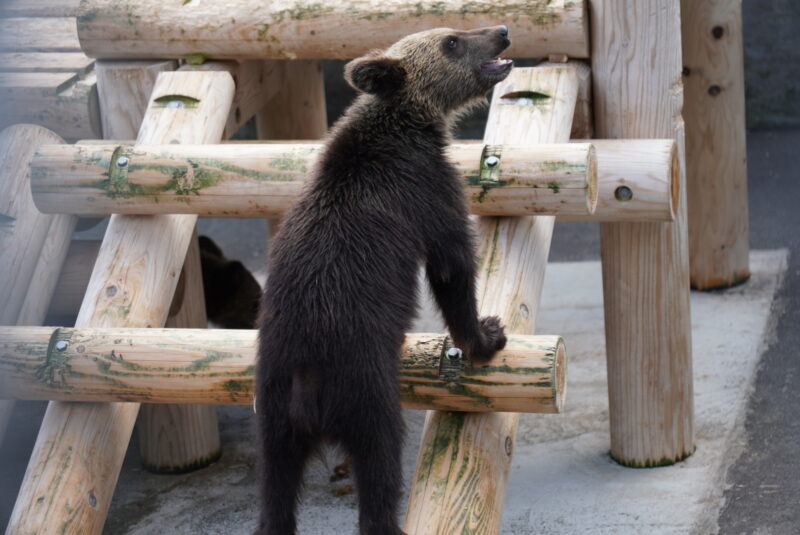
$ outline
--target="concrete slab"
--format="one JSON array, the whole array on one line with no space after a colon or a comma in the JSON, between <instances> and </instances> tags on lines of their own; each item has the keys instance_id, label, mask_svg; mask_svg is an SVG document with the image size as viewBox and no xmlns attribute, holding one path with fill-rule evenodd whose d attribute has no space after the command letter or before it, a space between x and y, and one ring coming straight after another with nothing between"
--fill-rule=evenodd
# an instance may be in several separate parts
<instances>
[{"instance_id":1,"label":"concrete slab","mask_svg":"<svg viewBox=\"0 0 800 535\"><path fill-rule=\"evenodd\" d=\"M685 462L671 467L637 470L619 467L608 456L609 441L600 262L555 263L548 267L538 332L563 334L567 342L569 358L567 410L563 415L522 415L502 530L504 534L710 533L716 531L716 520L721 504L726 470L738 454L744 406L759 358L769 342L771 304L787 265L786 250L752 253L752 280L745 285L728 291L692 295L697 452ZM250 410L245 407L221 408L222 437L225 449L221 461L203 471L180 476L156 476L140 470L136 448L131 448L112 506L105 533L141 535L158 534L237 535L251 533L257 515L256 482L253 466L255 454ZM307 475L305 499L301 507L299 532L309 534L356 533L356 498L347 479L332 483L328 477L343 455L328 451L326 462L316 460ZM413 469L424 413L407 410L408 438L404 453L407 482ZM437 330L442 327L438 316L429 312L417 323L417 330Z\"/></svg>"}]
</instances>

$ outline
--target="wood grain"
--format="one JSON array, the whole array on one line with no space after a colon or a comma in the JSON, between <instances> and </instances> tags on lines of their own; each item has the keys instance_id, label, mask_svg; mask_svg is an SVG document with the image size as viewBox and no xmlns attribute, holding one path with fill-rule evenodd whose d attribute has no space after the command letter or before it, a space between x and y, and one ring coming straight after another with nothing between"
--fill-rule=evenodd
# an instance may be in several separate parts
<instances>
[{"instance_id":1,"label":"wood grain","mask_svg":"<svg viewBox=\"0 0 800 535\"><path fill-rule=\"evenodd\" d=\"M7 98L0 101L0 127L7 125L21 123L37 124L52 130L67 140L72 141L83 138L95 138L101 135L100 117L96 85L96 77L93 72L77 80L68 73L52 73L71 76L65 88L58 90L61 84L50 86L50 89L40 88L29 91L10 88L6 90ZM40 74L45 73L10 73L9 76ZM19 82L11 82L13 86ZM0 88L0 93L5 92Z\"/></svg>"},{"instance_id":2,"label":"wood grain","mask_svg":"<svg viewBox=\"0 0 800 535\"><path fill-rule=\"evenodd\" d=\"M688 251L685 191L682 186L674 223L601 223L601 243L611 430L611 455L622 464L633 466L652 466L679 461L694 452L693 404ZM675 138L678 147L683 178L683 142L680 25L679 3L653 0L594 0L592 21L595 124L598 136L609 138Z\"/></svg>"},{"instance_id":3,"label":"wood grain","mask_svg":"<svg viewBox=\"0 0 800 535\"><path fill-rule=\"evenodd\" d=\"M32 165L34 200L44 213L71 213L85 216L115 213L139 214L180 213L219 217L259 217L283 215L301 193L322 145L295 143L291 144L235 144L192 146L95 145L53 146L39 151ZM450 146L449 155L462 177L471 211L477 215L501 215L558 214L590 219L597 203L597 157L591 144L554 144L533 146L495 145L485 148L483 144L457 143ZM669 183L668 167L663 166L663 147L657 144L635 143L627 150L617 142L606 145L614 179L635 189L634 199L618 209L626 216L636 215L644 219L669 217L669 196L657 197L659 184ZM499 160L494 172L484 161L491 153ZM618 156L629 157L643 166L632 166ZM123 168L114 164L121 156L128 160ZM611 189L605 193L613 200L615 192ZM608 211L616 210L614 204L608 201Z\"/></svg>"},{"instance_id":4,"label":"wood grain","mask_svg":"<svg viewBox=\"0 0 800 535\"><path fill-rule=\"evenodd\" d=\"M0 18L0 51L9 52L80 52L81 49L76 29L76 19L72 17L50 18L16 17L12 18Z\"/></svg>"},{"instance_id":5,"label":"wood grain","mask_svg":"<svg viewBox=\"0 0 800 535\"><path fill-rule=\"evenodd\" d=\"M161 404L147 404L141 408L137 426L141 458L146 469L156 473L181 473L199 469L219 459L222 452L218 427L217 408L202 399L203 404L178 406ZM183 329L208 327L205 305L198 238L196 228L189 245L181 276L185 289L180 297L176 293L171 307L179 306L178 311L167 319L166 327ZM161 353L160 357L166 360L167 356Z\"/></svg>"},{"instance_id":6,"label":"wood grain","mask_svg":"<svg viewBox=\"0 0 800 535\"><path fill-rule=\"evenodd\" d=\"M685 98L687 190L689 230L690 279L693 287L704 290L729 287L746 281L749 277L749 257L745 101L741 8L741 0L681 0Z\"/></svg>"},{"instance_id":7,"label":"wood grain","mask_svg":"<svg viewBox=\"0 0 800 535\"><path fill-rule=\"evenodd\" d=\"M49 291L57 276L57 271L47 276L43 273L36 273L52 226L59 228L77 219L71 216L49 216L41 214L34 206L30 192L30 172L28 163L33 153L44 143L63 143L62 139L44 128L28 125L19 125L0 131L0 252L0 325L30 324L37 325L43 321L46 308L35 310L39 314L32 317L22 311L27 303L49 300ZM14 406L12 401L0 400L0 444L2 444Z\"/></svg>"},{"instance_id":8,"label":"wood grain","mask_svg":"<svg viewBox=\"0 0 800 535\"><path fill-rule=\"evenodd\" d=\"M93 403L77 404L50 402L7 529L9 533L30 533L97 534L101 532L139 407L128 403ZM195 224L195 216L114 216L109 224L76 325L83 326L149 327L163 325ZM192 142L197 143L219 142L235 89L229 73L204 73L163 73L157 83L137 141L144 143ZM177 95L196 105L171 107L168 103Z\"/></svg>"},{"instance_id":9,"label":"wood grain","mask_svg":"<svg viewBox=\"0 0 800 535\"><path fill-rule=\"evenodd\" d=\"M81 75L86 74L93 68L95 60L87 57L81 52L62 52L58 53L48 52L5 52L0 54L0 71L7 72L69 72Z\"/></svg>"},{"instance_id":10,"label":"wood grain","mask_svg":"<svg viewBox=\"0 0 800 535\"><path fill-rule=\"evenodd\" d=\"M257 351L257 330L159 329L77 329L46 327L0 328L0 397L14 399L49 399L91 402L132 401L144 403L203 403L251 405L253 397L254 369ZM472 366L466 360L448 358L445 352L453 346L445 334L409 333L399 357L403 407L413 409L430 408L476 412L501 411L556 413L563 407L563 373L566 355L563 340L557 336L511 335L507 346L489 366ZM55 346L61 342L67 345L62 351Z\"/></svg>"},{"instance_id":11,"label":"wood grain","mask_svg":"<svg viewBox=\"0 0 800 535\"><path fill-rule=\"evenodd\" d=\"M0 17L75 17L77 13L80 0L4 0L0 5Z\"/></svg>"},{"instance_id":12,"label":"wood grain","mask_svg":"<svg viewBox=\"0 0 800 535\"><path fill-rule=\"evenodd\" d=\"M235 0L223 2L208 2L176 0L87 0L82 2L78 20L78 30L83 50L92 58L171 58L197 54L216 59L346 59L360 56L375 48L386 47L408 34L429 28L444 27L468 29L505 23L509 26L512 43L508 57L541 57L553 52L565 53L573 57L588 57L588 16L586 0L503 0L490 3L455 0L413 2L406 0L356 0L322 3L312 0L292 0L278 4ZM347 29L347 39L342 39L342 29Z\"/></svg>"},{"instance_id":13,"label":"wood grain","mask_svg":"<svg viewBox=\"0 0 800 535\"><path fill-rule=\"evenodd\" d=\"M404 530L411 535L442 535L456 533L499 534L508 476L519 417L518 413L468 414L437 411L428 413L412 482ZM480 314L500 314L509 333L531 334L534 328L554 222L552 215L509 218L478 218L480 276L479 280ZM525 144L566 142L569 138L577 94L577 74L569 67L514 69L509 77L495 87L484 142L489 144ZM518 91L534 91L551 97L536 105L502 97Z\"/></svg>"}]
</instances>

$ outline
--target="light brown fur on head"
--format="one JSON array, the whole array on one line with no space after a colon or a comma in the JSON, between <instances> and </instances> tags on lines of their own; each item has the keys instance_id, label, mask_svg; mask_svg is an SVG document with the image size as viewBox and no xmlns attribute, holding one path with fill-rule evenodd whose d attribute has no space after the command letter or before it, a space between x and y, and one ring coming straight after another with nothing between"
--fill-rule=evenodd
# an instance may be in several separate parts
<instances>
[{"instance_id":1,"label":"light brown fur on head","mask_svg":"<svg viewBox=\"0 0 800 535\"><path fill-rule=\"evenodd\" d=\"M444 117L486 95L496 83L506 77L511 67L510 63L493 61L510 43L505 25L468 31L440 28L424 31L407 36L384 51L374 51L347 64L345 73L347 81L358 90L395 103L405 109L413 109L425 115Z\"/></svg>"}]
</instances>

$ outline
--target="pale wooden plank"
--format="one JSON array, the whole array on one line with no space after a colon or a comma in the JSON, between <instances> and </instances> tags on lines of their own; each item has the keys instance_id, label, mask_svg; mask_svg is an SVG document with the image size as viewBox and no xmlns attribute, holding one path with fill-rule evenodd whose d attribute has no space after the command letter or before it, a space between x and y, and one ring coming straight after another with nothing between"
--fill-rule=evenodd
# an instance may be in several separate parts
<instances>
[{"instance_id":1,"label":"pale wooden plank","mask_svg":"<svg viewBox=\"0 0 800 535\"><path fill-rule=\"evenodd\" d=\"M35 18L22 17L18 18L0 18L0 51L81 51L76 28L76 19L69 17L47 18Z\"/></svg>"},{"instance_id":2,"label":"pale wooden plank","mask_svg":"<svg viewBox=\"0 0 800 535\"><path fill-rule=\"evenodd\" d=\"M47 72L25 73L8 73L0 72L0 96L7 98L19 97L26 100L31 98L53 96L65 90L78 79L78 75L74 73L51 73Z\"/></svg>"},{"instance_id":3,"label":"pale wooden plank","mask_svg":"<svg viewBox=\"0 0 800 535\"><path fill-rule=\"evenodd\" d=\"M77 14L80 0L3 0L0 4L0 17L75 17Z\"/></svg>"},{"instance_id":4,"label":"pale wooden plank","mask_svg":"<svg viewBox=\"0 0 800 535\"><path fill-rule=\"evenodd\" d=\"M7 72L72 72L80 74L86 74L93 68L95 61L80 52L7 52L0 54L0 71Z\"/></svg>"}]
</instances>

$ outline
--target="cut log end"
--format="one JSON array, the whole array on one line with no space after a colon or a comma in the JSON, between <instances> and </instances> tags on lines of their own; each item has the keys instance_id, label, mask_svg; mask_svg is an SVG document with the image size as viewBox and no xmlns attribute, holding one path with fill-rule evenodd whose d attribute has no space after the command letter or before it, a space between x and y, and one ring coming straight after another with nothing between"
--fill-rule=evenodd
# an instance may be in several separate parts
<instances>
[{"instance_id":1,"label":"cut log end","mask_svg":"<svg viewBox=\"0 0 800 535\"><path fill-rule=\"evenodd\" d=\"M566 349L564 339L559 337L554 357L553 376L554 394L553 394L555 413L561 413L563 409L566 391L566 382L567 366Z\"/></svg>"},{"instance_id":2,"label":"cut log end","mask_svg":"<svg viewBox=\"0 0 800 535\"><path fill-rule=\"evenodd\" d=\"M679 208L680 198L680 186L681 180L680 171L681 173L680 157L677 144L672 145L670 160L671 160L670 187L670 214L671 220L674 220Z\"/></svg>"}]
</instances>

